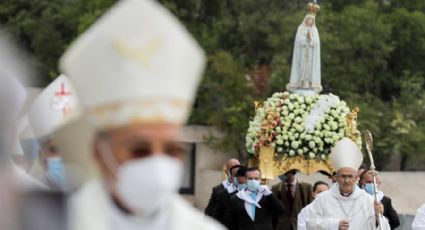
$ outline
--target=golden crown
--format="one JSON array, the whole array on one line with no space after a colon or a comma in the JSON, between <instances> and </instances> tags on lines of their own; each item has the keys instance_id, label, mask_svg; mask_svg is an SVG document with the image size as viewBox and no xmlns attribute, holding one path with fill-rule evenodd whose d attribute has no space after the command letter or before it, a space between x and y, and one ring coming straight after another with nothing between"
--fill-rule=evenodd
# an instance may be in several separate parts
<instances>
[{"instance_id":1,"label":"golden crown","mask_svg":"<svg viewBox=\"0 0 425 230\"><path fill-rule=\"evenodd\" d=\"M306 9L307 7L307 11L309 15L310 14L314 16L319 12L320 8L320 6L318 4L314 3L308 3Z\"/></svg>"}]
</instances>

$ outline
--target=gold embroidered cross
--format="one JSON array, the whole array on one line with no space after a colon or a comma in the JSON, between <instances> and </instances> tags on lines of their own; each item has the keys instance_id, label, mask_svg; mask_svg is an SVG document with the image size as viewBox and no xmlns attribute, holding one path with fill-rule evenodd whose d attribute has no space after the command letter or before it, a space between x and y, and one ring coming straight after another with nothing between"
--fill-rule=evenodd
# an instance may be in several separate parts
<instances>
[{"instance_id":1,"label":"gold embroidered cross","mask_svg":"<svg viewBox=\"0 0 425 230\"><path fill-rule=\"evenodd\" d=\"M118 40L114 43L114 47L117 52L122 56L126 58L134 61L143 68L150 68L150 62L152 58L160 46L160 40L158 39L154 39L149 42L142 48L137 48L129 46L128 43L122 40Z\"/></svg>"}]
</instances>

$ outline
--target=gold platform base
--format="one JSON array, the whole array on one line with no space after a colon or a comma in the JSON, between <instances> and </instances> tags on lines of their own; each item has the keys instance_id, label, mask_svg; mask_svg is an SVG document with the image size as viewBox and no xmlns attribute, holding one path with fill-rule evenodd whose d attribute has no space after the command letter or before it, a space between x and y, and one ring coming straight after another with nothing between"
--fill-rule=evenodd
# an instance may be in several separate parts
<instances>
[{"instance_id":1,"label":"gold platform base","mask_svg":"<svg viewBox=\"0 0 425 230\"><path fill-rule=\"evenodd\" d=\"M284 158L280 159L276 159L275 156L274 148L268 147L260 147L260 152L258 158L254 157L251 157L248 162L248 166L257 166L261 170L262 174L262 179L273 179L278 176L290 170L294 169L298 170L303 173L309 175L319 172L321 172L329 175L333 175L334 170L331 164L330 160L305 159L303 156L297 156Z\"/></svg>"}]
</instances>

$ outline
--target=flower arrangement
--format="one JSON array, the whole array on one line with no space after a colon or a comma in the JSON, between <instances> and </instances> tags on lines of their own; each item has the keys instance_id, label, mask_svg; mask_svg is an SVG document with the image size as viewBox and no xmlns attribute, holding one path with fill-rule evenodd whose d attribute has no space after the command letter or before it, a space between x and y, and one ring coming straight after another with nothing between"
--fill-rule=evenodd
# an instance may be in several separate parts
<instances>
[{"instance_id":1,"label":"flower arrangement","mask_svg":"<svg viewBox=\"0 0 425 230\"><path fill-rule=\"evenodd\" d=\"M256 106L256 114L252 121L250 121L246 139L246 147L249 154L257 155L261 146L270 147L275 148L275 155L284 158L298 156L302 156L306 159L318 159L325 160L330 153L332 148L336 142L345 137L350 137L349 125L347 122L347 117L350 113L350 109L344 101L340 100L337 96L332 94L308 96L304 96L287 92L279 92L274 94L269 98L263 102L262 106ZM361 145L361 139L355 140L360 147Z\"/></svg>"}]
</instances>

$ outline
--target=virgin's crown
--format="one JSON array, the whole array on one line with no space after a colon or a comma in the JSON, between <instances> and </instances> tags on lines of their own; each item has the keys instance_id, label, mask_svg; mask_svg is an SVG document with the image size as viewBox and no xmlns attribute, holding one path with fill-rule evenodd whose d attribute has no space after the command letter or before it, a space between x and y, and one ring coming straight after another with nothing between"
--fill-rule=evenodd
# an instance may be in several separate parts
<instances>
[{"instance_id":1,"label":"virgin's crown","mask_svg":"<svg viewBox=\"0 0 425 230\"><path fill-rule=\"evenodd\" d=\"M308 15L309 14L315 16L319 11L320 10L320 6L318 4L314 3L308 3L306 8L307 8Z\"/></svg>"}]
</instances>

